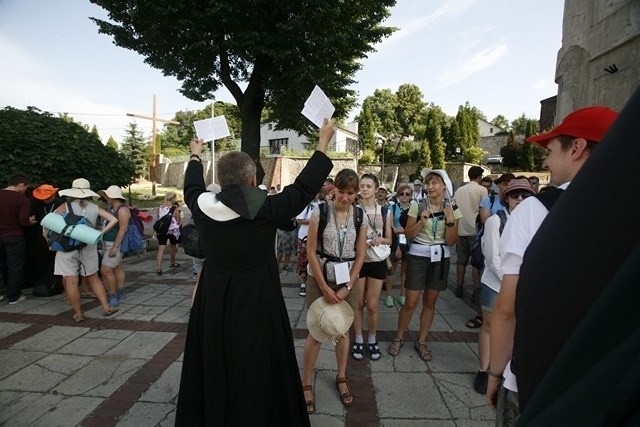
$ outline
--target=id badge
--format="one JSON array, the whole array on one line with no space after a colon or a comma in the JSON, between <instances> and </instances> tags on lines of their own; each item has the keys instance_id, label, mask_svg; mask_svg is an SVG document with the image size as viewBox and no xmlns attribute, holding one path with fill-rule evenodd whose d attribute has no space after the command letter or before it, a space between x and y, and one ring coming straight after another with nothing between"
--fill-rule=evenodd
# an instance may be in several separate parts
<instances>
[{"instance_id":1,"label":"id badge","mask_svg":"<svg viewBox=\"0 0 640 427\"><path fill-rule=\"evenodd\" d=\"M336 284L342 284L346 283L350 281L350 270L348 262L342 262L340 263L335 263L334 266L335 277L336 279Z\"/></svg>"},{"instance_id":2,"label":"id badge","mask_svg":"<svg viewBox=\"0 0 640 427\"><path fill-rule=\"evenodd\" d=\"M399 244L407 245L407 240L405 234L399 234L398 236L399 240Z\"/></svg>"},{"instance_id":3,"label":"id badge","mask_svg":"<svg viewBox=\"0 0 640 427\"><path fill-rule=\"evenodd\" d=\"M430 247L431 255L431 262L440 262L442 258L442 247L439 245L434 245Z\"/></svg>"}]
</instances>

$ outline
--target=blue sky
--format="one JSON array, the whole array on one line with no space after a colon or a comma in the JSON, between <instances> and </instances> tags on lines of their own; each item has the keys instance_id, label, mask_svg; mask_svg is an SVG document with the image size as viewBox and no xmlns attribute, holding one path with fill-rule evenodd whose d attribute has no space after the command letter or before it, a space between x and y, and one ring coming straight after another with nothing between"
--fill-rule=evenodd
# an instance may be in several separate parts
<instances>
[{"instance_id":1,"label":"blue sky","mask_svg":"<svg viewBox=\"0 0 640 427\"><path fill-rule=\"evenodd\" d=\"M377 88L389 88L395 91L400 84L413 83L420 87L427 102L434 102L451 115L467 100L486 114L489 120L501 113L511 121L523 113L530 117L538 117L540 100L556 94L557 88L554 80L557 51L561 48L563 0L520 1L496 0L399 0L385 24L401 28L396 33L376 46L377 52L371 53L355 77L360 102ZM31 105L50 112L68 112L79 121L91 125L96 124L104 141L112 134L119 142L130 119L125 113L151 115L153 94L157 95L158 118L170 119L176 111L203 108L205 104L189 100L178 92L180 83L145 64L140 54L114 46L109 36L98 34L96 25L87 17L107 18L105 11L85 0L0 0L0 107L9 106L21 108ZM223 88L216 96L216 100L232 102L230 94ZM149 134L151 127L149 121L137 120L138 125ZM358 113L357 109L351 112L351 118Z\"/></svg>"}]
</instances>

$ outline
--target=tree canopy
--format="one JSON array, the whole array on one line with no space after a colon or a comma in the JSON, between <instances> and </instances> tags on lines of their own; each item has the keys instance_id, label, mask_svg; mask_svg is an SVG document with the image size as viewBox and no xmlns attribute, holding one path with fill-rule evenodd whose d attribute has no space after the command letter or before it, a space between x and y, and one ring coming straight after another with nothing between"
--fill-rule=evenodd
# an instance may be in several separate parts
<instances>
[{"instance_id":1,"label":"tree canopy","mask_svg":"<svg viewBox=\"0 0 640 427\"><path fill-rule=\"evenodd\" d=\"M360 60L373 50L373 45L392 33L394 29L380 24L389 16L389 10L396 0L364 1L266 0L185 0L177 2L173 0L138 1L122 0L90 0L108 11L109 21L92 18L99 28L99 32L113 36L115 45L136 51L145 57L145 62L169 75L175 76L182 84L180 91L189 98L200 101L212 98L216 90L223 86L229 90L239 107L242 124L242 147L258 164L258 180L262 179L263 171L259 161L259 132L261 113L266 106L279 126L307 133L311 124L299 113L315 84L319 85L336 106L335 117L344 118L355 103L354 91L349 89L356 71L361 68Z\"/></svg>"},{"instance_id":2,"label":"tree canopy","mask_svg":"<svg viewBox=\"0 0 640 427\"><path fill-rule=\"evenodd\" d=\"M81 177L89 180L93 189L104 189L111 185L123 186L129 184L133 171L131 164L122 155L102 144L98 137L83 126L65 118L55 117L49 113L43 112L33 107L23 110L7 107L0 110L0 175L3 179L10 174L20 172L29 175L33 184L48 183L61 188L69 188L73 180Z\"/></svg>"}]
</instances>

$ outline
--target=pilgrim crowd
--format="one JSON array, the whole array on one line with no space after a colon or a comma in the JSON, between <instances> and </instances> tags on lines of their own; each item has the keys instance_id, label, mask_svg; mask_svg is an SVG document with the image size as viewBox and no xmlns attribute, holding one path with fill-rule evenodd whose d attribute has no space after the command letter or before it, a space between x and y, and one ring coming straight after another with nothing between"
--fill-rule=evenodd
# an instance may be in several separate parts
<instances>
[{"instance_id":1,"label":"pilgrim crowd","mask_svg":"<svg viewBox=\"0 0 640 427\"><path fill-rule=\"evenodd\" d=\"M202 141L191 142L191 157L185 175L185 199L199 232L206 257L195 295L188 329L175 425L267 421L276 425L309 425L308 414L315 414L314 371L322 344L330 340L335 347L337 396L346 408L358 398L349 387L348 359L379 361L384 353L397 358L405 351L405 337L410 322L418 308L419 328L416 341L407 344L425 362L448 355L432 352L428 339L440 293L448 289L452 255L455 250L456 282L451 290L460 298L468 294L471 302L477 304L478 315L467 323L468 328L479 328L479 365L473 386L497 412L496 425L515 425L520 414L513 344L515 297L523 255L542 221L600 141L618 114L603 107L589 107L572 113L552 131L527 138L549 150L544 164L551 177L551 186L540 188L539 178L504 174L493 180L479 167L468 168L468 182L455 190L445 169L423 169L418 180L400 183L392 193L375 176L344 169L328 180L333 165L325 153L334 131L330 120L320 128L318 149L293 184L267 192L257 187L254 161L241 151L221 156L216 167L221 191L207 192L200 159ZM95 194L86 179L76 179L70 189L60 190L46 183L35 188L27 199L28 178L18 174L9 178L9 186L0 192L0 245L9 304L22 302L21 283L27 280L49 284L59 275L77 321L84 320L79 298L89 293L98 299L108 317L126 297L121 254L116 250L124 237L131 214L120 189L114 185ZM70 210L85 217L89 224L103 231L100 279L98 248L92 244L72 252L50 252L40 223L45 214ZM290 269L290 259L295 253L300 295L306 298L308 335L304 344L300 378L288 317L280 289L279 271ZM168 235L159 235L157 274L162 275L162 257L168 243L173 268L181 221L175 194L169 194L159 213L174 215ZM396 336L384 349L377 338L379 304L390 306L399 303ZM470 266L477 240L481 243L482 265ZM400 292L395 296L392 276L400 268ZM463 283L467 267L472 268L473 284ZM107 202L106 209L94 203L101 196ZM262 312L260 325L252 322ZM245 410L249 398L251 411ZM223 247L215 242L230 242Z\"/></svg>"}]
</instances>

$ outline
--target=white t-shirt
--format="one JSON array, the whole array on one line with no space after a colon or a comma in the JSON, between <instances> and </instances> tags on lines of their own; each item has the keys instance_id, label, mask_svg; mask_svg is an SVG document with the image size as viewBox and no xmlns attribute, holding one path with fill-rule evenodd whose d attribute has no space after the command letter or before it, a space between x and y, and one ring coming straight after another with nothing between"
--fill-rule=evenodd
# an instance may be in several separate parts
<instances>
[{"instance_id":1,"label":"white t-shirt","mask_svg":"<svg viewBox=\"0 0 640 427\"><path fill-rule=\"evenodd\" d=\"M503 274L519 274L524 254L532 239L549 212L537 198L533 197L529 197L521 203L513 212L503 231L502 237L500 240L500 250L501 268ZM516 376L510 371L510 361L506 367L504 373L505 380L503 384L507 389L512 391L517 392ZM557 188L566 189L570 183L565 183Z\"/></svg>"},{"instance_id":2,"label":"white t-shirt","mask_svg":"<svg viewBox=\"0 0 640 427\"><path fill-rule=\"evenodd\" d=\"M485 267L482 274L481 282L493 290L499 293L503 273L501 268L500 251L500 240L501 236L499 231L501 223L500 218L496 213L488 218L484 225L484 233L482 239L482 251L485 258ZM509 212L505 209L506 218L508 224L509 216Z\"/></svg>"},{"instance_id":3,"label":"white t-shirt","mask_svg":"<svg viewBox=\"0 0 640 427\"><path fill-rule=\"evenodd\" d=\"M309 220L312 216L312 212L319 203L315 201L312 201L295 219ZM300 224L298 230L298 239L302 240L307 237L309 225L307 224Z\"/></svg>"}]
</instances>

